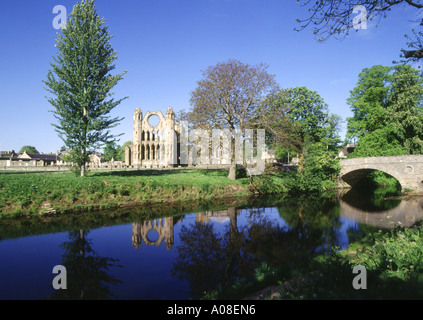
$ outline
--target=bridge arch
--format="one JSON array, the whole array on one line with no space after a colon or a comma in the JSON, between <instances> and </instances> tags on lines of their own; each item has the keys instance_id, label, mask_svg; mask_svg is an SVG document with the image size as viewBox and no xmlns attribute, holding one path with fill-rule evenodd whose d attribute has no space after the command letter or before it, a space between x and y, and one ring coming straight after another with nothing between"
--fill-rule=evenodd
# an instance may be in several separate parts
<instances>
[{"instance_id":1,"label":"bridge arch","mask_svg":"<svg viewBox=\"0 0 423 320\"><path fill-rule=\"evenodd\" d=\"M405 183L401 181L401 177L395 172L392 172L388 170L382 170L374 168L360 168L362 169L357 169L346 172L344 172L342 176L340 178L346 183L352 187L354 187L368 175L369 173L378 171L386 174L392 177L397 180L401 187L401 189L402 189L406 188L402 185Z\"/></svg>"},{"instance_id":2,"label":"bridge arch","mask_svg":"<svg viewBox=\"0 0 423 320\"><path fill-rule=\"evenodd\" d=\"M341 167L340 178L340 183L342 184L346 183L353 186L366 174L370 171L381 171L395 178L400 183L402 190L409 189L414 192L423 193L423 155L410 155L406 156L394 156L372 157L360 158L344 159L340 160Z\"/></svg>"}]
</instances>

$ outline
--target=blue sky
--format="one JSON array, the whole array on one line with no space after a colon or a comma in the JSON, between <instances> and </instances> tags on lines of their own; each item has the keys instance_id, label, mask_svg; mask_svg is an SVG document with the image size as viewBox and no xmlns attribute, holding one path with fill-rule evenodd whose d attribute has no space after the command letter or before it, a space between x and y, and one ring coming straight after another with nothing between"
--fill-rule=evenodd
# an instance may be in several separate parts
<instances>
[{"instance_id":1,"label":"blue sky","mask_svg":"<svg viewBox=\"0 0 423 320\"><path fill-rule=\"evenodd\" d=\"M307 17L306 9L298 6L293 0L96 0L97 14L105 18L110 32L114 37L111 41L112 46L118 53L115 72L128 71L124 79L114 88L115 98L130 96L113 111L112 115L126 118L113 130L114 134L123 133L120 144L132 139L132 115L135 108L140 107L143 111L166 110L169 105L176 111L190 108L189 97L202 75L201 71L214 64L233 58L249 64L265 63L269 65L268 72L276 75L276 79L282 88L305 86L318 92L329 106L330 111L345 119L352 115L346 101L362 69L378 64L391 65L393 60L399 59L400 49L406 47L405 36L416 23L418 11L406 6L393 10L387 19L383 19L377 29L370 23L367 29L353 33L343 41L332 39L323 43L317 43L310 30L295 32L296 18ZM57 35L52 23L57 14L52 13L55 5L63 5L69 14L76 1L60 0L19 0L3 1L0 13L0 59L3 63L0 73L0 150L18 150L25 145L33 145L41 152L56 152L63 144L50 124L56 121L50 112L52 108L44 97L48 95L43 83L57 50L54 46Z\"/></svg>"}]
</instances>

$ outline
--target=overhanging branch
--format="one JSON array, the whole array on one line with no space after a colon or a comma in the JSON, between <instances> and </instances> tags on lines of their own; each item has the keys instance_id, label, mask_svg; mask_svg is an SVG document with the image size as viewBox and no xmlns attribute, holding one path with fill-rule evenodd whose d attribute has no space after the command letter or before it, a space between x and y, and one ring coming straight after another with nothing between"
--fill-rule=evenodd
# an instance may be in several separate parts
<instances>
[{"instance_id":1,"label":"overhanging branch","mask_svg":"<svg viewBox=\"0 0 423 320\"><path fill-rule=\"evenodd\" d=\"M410 58L421 59L423 58L423 49L419 49L421 50L416 50L404 51L404 57L408 59Z\"/></svg>"}]
</instances>

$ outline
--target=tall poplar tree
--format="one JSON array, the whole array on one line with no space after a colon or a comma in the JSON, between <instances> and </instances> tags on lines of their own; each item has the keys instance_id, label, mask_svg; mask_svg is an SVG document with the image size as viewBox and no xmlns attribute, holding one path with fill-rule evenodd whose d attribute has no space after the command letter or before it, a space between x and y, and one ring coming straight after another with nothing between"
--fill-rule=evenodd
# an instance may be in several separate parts
<instances>
[{"instance_id":1,"label":"tall poplar tree","mask_svg":"<svg viewBox=\"0 0 423 320\"><path fill-rule=\"evenodd\" d=\"M110 91L123 77L126 72L114 76L110 73L115 67L116 53L112 48L109 42L112 37L109 33L104 18L100 18L96 11L94 0L87 0L75 5L67 20L66 25L58 35L57 44L58 52L57 57L53 57L55 63L50 63L53 70L49 70L46 81L42 81L47 85L47 90L56 97L46 99L56 109L51 111L59 122L53 125L66 146L72 150L72 160L80 167L80 175L84 177L86 164L89 160L89 150L100 147L108 142L115 141L118 136L111 133L110 129L118 125L123 118L117 117L113 118L108 114L125 99L114 100Z\"/></svg>"}]
</instances>

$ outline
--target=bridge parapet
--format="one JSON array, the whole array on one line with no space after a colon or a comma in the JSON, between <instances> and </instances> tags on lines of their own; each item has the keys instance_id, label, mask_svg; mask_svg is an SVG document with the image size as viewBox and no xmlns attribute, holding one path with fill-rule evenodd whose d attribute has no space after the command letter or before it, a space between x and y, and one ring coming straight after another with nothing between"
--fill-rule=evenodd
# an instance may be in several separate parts
<instances>
[{"instance_id":1,"label":"bridge parapet","mask_svg":"<svg viewBox=\"0 0 423 320\"><path fill-rule=\"evenodd\" d=\"M354 165L360 165L364 163L369 164L383 164L383 163L387 164L398 163L396 164L403 163L423 163L423 155L407 155L405 156L392 156L370 157L355 158L345 159L340 160L341 165L347 166Z\"/></svg>"}]
</instances>

